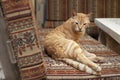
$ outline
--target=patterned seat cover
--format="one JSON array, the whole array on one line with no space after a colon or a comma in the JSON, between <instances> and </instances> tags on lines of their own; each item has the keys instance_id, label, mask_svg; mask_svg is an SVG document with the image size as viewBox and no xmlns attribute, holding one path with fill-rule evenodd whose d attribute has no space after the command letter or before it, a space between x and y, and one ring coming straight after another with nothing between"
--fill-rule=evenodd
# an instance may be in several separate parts
<instances>
[{"instance_id":1,"label":"patterned seat cover","mask_svg":"<svg viewBox=\"0 0 120 80\"><path fill-rule=\"evenodd\" d=\"M10 50L11 48L13 52L10 54L16 59L13 59L13 62L17 62L19 68L20 76L22 80L37 80L42 78L45 77L45 73L46 71L45 69L44 60L42 55L41 46L39 42L38 35L38 27L36 23L34 11L31 0L2 0L2 5L4 13L4 15L7 27L7 31L10 43L9 48L10 46Z\"/></svg>"}]
</instances>

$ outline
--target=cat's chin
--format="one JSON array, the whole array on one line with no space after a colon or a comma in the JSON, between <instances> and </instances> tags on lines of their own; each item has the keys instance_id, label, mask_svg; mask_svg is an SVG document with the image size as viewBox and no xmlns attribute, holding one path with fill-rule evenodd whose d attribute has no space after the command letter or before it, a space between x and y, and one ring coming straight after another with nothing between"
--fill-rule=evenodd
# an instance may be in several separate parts
<instances>
[{"instance_id":1,"label":"cat's chin","mask_svg":"<svg viewBox=\"0 0 120 80\"><path fill-rule=\"evenodd\" d=\"M80 32L81 33L85 31L85 29L77 29L73 30L76 32Z\"/></svg>"}]
</instances>

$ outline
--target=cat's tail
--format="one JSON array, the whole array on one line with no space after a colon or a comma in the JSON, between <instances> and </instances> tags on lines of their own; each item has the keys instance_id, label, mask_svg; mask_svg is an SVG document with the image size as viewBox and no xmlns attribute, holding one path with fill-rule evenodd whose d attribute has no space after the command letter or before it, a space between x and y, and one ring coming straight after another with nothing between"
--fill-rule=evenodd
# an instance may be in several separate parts
<instances>
[{"instance_id":1,"label":"cat's tail","mask_svg":"<svg viewBox=\"0 0 120 80\"><path fill-rule=\"evenodd\" d=\"M100 72L97 72L92 69L88 66L86 65L73 60L71 59L65 58L61 60L63 61L77 69L82 70L80 71L85 71L87 73L95 75L101 75Z\"/></svg>"}]
</instances>

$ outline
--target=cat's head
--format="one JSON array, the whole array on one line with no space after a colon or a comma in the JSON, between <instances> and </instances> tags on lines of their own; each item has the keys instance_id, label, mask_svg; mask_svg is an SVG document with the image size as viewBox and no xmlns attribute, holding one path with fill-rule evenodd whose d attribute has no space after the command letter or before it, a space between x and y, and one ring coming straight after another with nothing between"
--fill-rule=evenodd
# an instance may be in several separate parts
<instances>
[{"instance_id":1,"label":"cat's head","mask_svg":"<svg viewBox=\"0 0 120 80\"><path fill-rule=\"evenodd\" d=\"M90 12L89 14L79 13L74 12L72 13L73 15L71 19L72 22L71 22L73 30L76 32L81 32L85 31L85 30L89 25L90 21L89 18L91 14Z\"/></svg>"}]
</instances>

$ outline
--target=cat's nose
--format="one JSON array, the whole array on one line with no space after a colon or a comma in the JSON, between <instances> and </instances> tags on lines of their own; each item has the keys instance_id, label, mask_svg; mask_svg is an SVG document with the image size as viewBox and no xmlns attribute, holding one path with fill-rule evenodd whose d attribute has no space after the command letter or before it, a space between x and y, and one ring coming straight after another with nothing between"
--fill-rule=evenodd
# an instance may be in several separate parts
<instances>
[{"instance_id":1,"label":"cat's nose","mask_svg":"<svg viewBox=\"0 0 120 80\"><path fill-rule=\"evenodd\" d=\"M79 28L79 32L82 32L82 28Z\"/></svg>"}]
</instances>

